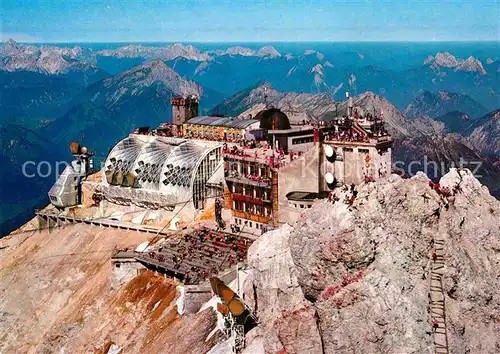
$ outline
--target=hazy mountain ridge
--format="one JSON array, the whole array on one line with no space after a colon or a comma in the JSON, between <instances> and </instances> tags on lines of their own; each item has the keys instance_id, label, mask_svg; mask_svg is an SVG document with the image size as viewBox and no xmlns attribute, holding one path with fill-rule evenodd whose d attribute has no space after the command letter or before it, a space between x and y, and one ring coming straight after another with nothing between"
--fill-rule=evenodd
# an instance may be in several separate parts
<instances>
[{"instance_id":1,"label":"hazy mountain ridge","mask_svg":"<svg viewBox=\"0 0 500 354\"><path fill-rule=\"evenodd\" d=\"M54 142L63 144L83 136L87 145L105 157L109 147L132 131L135 127L142 126L156 127L162 122L168 122L171 118L170 99L175 96L196 95L200 94L203 100L206 94L211 94L209 89L205 90L194 82L184 79L172 69L159 60L155 60L96 83L88 87L75 98L68 112L43 129L44 133L53 138ZM222 99L216 93L212 100Z\"/></svg>"},{"instance_id":2,"label":"hazy mountain ridge","mask_svg":"<svg viewBox=\"0 0 500 354\"><path fill-rule=\"evenodd\" d=\"M167 46L157 46L129 45L114 49L108 49L99 51L95 54L103 56L112 56L118 58L132 58L157 59L165 61L169 61L174 59L181 58L197 61L208 61L212 60L218 56L227 55L252 56L263 57L278 57L281 55L273 46L265 46L256 51L252 49L239 46L231 47L224 50L219 50L202 52L193 45L186 45L179 43L175 43Z\"/></svg>"},{"instance_id":3,"label":"hazy mountain ridge","mask_svg":"<svg viewBox=\"0 0 500 354\"><path fill-rule=\"evenodd\" d=\"M19 44L11 39L0 46L0 70L9 71L11 72L21 70L37 72L50 75L62 75L72 73L85 73L87 80L96 81L107 75L96 66L96 57L92 50L77 46L73 47L43 46L38 46Z\"/></svg>"},{"instance_id":4,"label":"hazy mountain ridge","mask_svg":"<svg viewBox=\"0 0 500 354\"><path fill-rule=\"evenodd\" d=\"M413 118L427 116L433 118L439 117L451 112L456 111L463 112L473 118L484 115L487 111L483 106L467 95L458 93L442 91L433 93L428 91L424 91L411 102L405 109L404 114L409 118Z\"/></svg>"},{"instance_id":5,"label":"hazy mountain ridge","mask_svg":"<svg viewBox=\"0 0 500 354\"><path fill-rule=\"evenodd\" d=\"M496 109L500 98L500 78L497 73L500 68L497 58L486 60L484 64L477 58L469 55L468 59L459 59L449 52L439 52L414 65L382 62L364 53L348 49L332 53L317 50L312 46L303 51L283 54L271 45L258 48L249 48L241 45L220 49L202 50L191 44L186 45L177 43L169 45L150 46L146 45L128 45L113 49L94 50L86 48L85 55L78 54L84 50L78 47L68 54L75 61L70 72L90 72L87 63L115 74L144 63L144 61L157 59L168 62L180 75L190 80L194 80L207 87L214 87L228 97L258 81L269 81L275 87L283 91L314 93L328 91L327 87L337 87L342 84L344 89L349 88L353 94L369 91L385 96L401 110L423 91L446 91L467 94L489 110ZM41 50L34 46L27 46L27 52ZM336 99L340 99L344 92L340 91L336 95ZM7 55L3 58L8 61L13 59ZM87 82L97 81L89 76ZM87 67L78 71L78 65ZM351 77L358 78L353 84ZM70 49L64 49L65 53Z\"/></svg>"},{"instance_id":6,"label":"hazy mountain ridge","mask_svg":"<svg viewBox=\"0 0 500 354\"><path fill-rule=\"evenodd\" d=\"M167 61L180 57L197 61L203 61L212 60L209 54L200 52L197 48L191 45L186 45L179 43L175 43L166 47L154 47L139 45L129 45L114 49L110 49L98 51L97 54L103 56L111 56L119 58L132 58L155 59Z\"/></svg>"},{"instance_id":7,"label":"hazy mountain ridge","mask_svg":"<svg viewBox=\"0 0 500 354\"><path fill-rule=\"evenodd\" d=\"M438 52L435 56L429 55L424 61L424 65L427 65L434 69L439 70L439 68L452 68L456 71L475 72L485 75L486 71L483 66L482 62L478 59L472 56L470 56L466 59L457 58L448 52Z\"/></svg>"},{"instance_id":8,"label":"hazy mountain ridge","mask_svg":"<svg viewBox=\"0 0 500 354\"><path fill-rule=\"evenodd\" d=\"M48 199L46 193L55 181L56 166L54 161L63 161L67 158L66 151L55 145L43 134L17 125L9 124L0 124L0 163L2 167L0 174L0 202L0 235L6 234L32 217L34 207L40 207L46 205ZM36 176L37 168L45 177Z\"/></svg>"},{"instance_id":9,"label":"hazy mountain ridge","mask_svg":"<svg viewBox=\"0 0 500 354\"><path fill-rule=\"evenodd\" d=\"M52 120L62 114L67 110L67 106L74 96L84 88L81 85L58 75L47 75L31 71L0 71L0 82L2 82L2 87L0 93L0 122L11 122L17 121L25 123L25 127L35 128L41 125L43 120Z\"/></svg>"}]
</instances>

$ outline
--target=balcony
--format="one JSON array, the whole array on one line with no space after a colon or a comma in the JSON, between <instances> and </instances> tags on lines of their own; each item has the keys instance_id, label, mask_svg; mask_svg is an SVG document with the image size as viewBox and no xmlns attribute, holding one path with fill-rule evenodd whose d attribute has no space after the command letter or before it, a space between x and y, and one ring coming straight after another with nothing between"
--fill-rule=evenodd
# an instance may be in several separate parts
<instances>
[{"instance_id":1,"label":"balcony","mask_svg":"<svg viewBox=\"0 0 500 354\"><path fill-rule=\"evenodd\" d=\"M237 201L241 201L247 203L259 205L263 205L264 204L264 200L262 199L235 193L232 196L232 200Z\"/></svg>"},{"instance_id":2,"label":"balcony","mask_svg":"<svg viewBox=\"0 0 500 354\"><path fill-rule=\"evenodd\" d=\"M241 174L236 171L232 170L233 171L225 171L225 177L226 181L234 182L261 187L267 187L271 186L271 178L265 177L260 177L252 175L245 175Z\"/></svg>"},{"instance_id":3,"label":"balcony","mask_svg":"<svg viewBox=\"0 0 500 354\"><path fill-rule=\"evenodd\" d=\"M272 217L270 215L269 217L265 216L258 215L247 212L236 210L232 210L232 213L234 217L238 217L239 218L248 220L264 224L268 224L272 221Z\"/></svg>"}]
</instances>

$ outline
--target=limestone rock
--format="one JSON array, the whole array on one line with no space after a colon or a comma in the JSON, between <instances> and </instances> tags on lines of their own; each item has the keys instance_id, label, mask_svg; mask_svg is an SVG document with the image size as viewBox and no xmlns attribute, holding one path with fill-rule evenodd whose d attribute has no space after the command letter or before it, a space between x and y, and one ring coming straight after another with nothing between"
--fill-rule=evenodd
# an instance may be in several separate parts
<instances>
[{"instance_id":1,"label":"limestone rock","mask_svg":"<svg viewBox=\"0 0 500 354\"><path fill-rule=\"evenodd\" d=\"M374 183L359 186L357 199L351 207L339 202L332 204L325 199L306 211L293 227L288 226L266 234L253 244L249 253L250 276L247 280L245 295L250 293L261 330L275 333L286 352L329 353L434 353L434 340L429 300L432 263L432 255L438 240L444 259L443 290L449 351L453 353L497 353L500 347L500 311L500 205L468 170L453 169L440 180L441 186L456 192L448 199L430 187L428 177L421 173L408 180L395 175ZM280 348L272 347L264 341L265 352L274 352Z\"/></svg>"}]
</instances>

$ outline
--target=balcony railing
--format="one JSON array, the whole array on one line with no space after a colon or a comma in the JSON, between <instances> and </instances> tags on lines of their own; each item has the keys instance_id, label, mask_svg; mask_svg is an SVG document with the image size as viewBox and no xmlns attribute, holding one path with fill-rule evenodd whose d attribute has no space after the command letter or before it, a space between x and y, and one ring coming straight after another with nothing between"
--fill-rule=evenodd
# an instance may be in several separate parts
<instances>
[{"instance_id":1,"label":"balcony railing","mask_svg":"<svg viewBox=\"0 0 500 354\"><path fill-rule=\"evenodd\" d=\"M261 177L253 175L245 175L241 174L236 171L232 170L233 171L225 171L225 179L229 181L242 183L257 186L270 186L271 184L271 178L265 177Z\"/></svg>"},{"instance_id":2,"label":"balcony railing","mask_svg":"<svg viewBox=\"0 0 500 354\"><path fill-rule=\"evenodd\" d=\"M262 199L235 193L235 194L232 195L232 199L235 201L241 201L247 203L259 205L263 205L264 204L264 200Z\"/></svg>"}]
</instances>

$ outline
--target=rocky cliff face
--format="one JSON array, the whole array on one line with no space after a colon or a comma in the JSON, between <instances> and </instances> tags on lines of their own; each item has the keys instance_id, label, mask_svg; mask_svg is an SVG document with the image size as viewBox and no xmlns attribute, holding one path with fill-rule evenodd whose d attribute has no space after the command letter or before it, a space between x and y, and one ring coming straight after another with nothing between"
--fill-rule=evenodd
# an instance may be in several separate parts
<instances>
[{"instance_id":1,"label":"rocky cliff face","mask_svg":"<svg viewBox=\"0 0 500 354\"><path fill-rule=\"evenodd\" d=\"M466 125L461 133L465 136L465 143L481 153L487 155L500 156L500 110L496 110L478 119L473 121Z\"/></svg>"},{"instance_id":2,"label":"rocky cliff face","mask_svg":"<svg viewBox=\"0 0 500 354\"><path fill-rule=\"evenodd\" d=\"M453 170L440 180L441 187L449 188L453 195L445 198L432 189L426 176L422 174L407 180L394 175L383 180L358 187L358 195L352 206L339 202L318 201L311 209L307 209L293 226L285 225L260 237L250 248L243 288L244 301L258 318L258 326L246 335L246 353L433 353L435 340L432 329L436 306L428 301L438 293L444 300L444 316L439 317L441 331L446 323L449 353L497 353L500 347L500 303L498 279L500 275L500 203L466 170ZM138 232L101 228L80 224L51 230L35 231L36 224L28 223L20 231L1 240L2 270L0 348L2 352L29 352L114 353L117 348L127 353L205 353L221 340L220 334L210 335L216 324L216 317L211 309L179 318L175 305L175 282L147 271L123 281L114 277L110 257L116 248L133 247L148 237ZM442 288L436 289L433 282L437 263L442 269ZM432 254L436 249L440 257L434 261ZM347 192L337 192L342 198Z\"/></svg>"},{"instance_id":3,"label":"rocky cliff face","mask_svg":"<svg viewBox=\"0 0 500 354\"><path fill-rule=\"evenodd\" d=\"M333 204L323 200L306 211L295 225L265 234L251 246L249 256L250 274L245 285L245 299L252 307L259 320L259 326L248 339L259 337L267 352L307 353L432 353L434 349L430 305L432 253L438 244L443 244L441 251L444 258L443 290L449 350L454 353L497 353L500 347L500 342L496 334L500 329L500 301L498 283L500 272L500 205L468 171L453 170L441 179L441 186L456 188L457 193L446 201L429 187L427 176L421 174L407 181L393 175L383 181L362 186L352 208L341 202Z\"/></svg>"},{"instance_id":4,"label":"rocky cliff face","mask_svg":"<svg viewBox=\"0 0 500 354\"><path fill-rule=\"evenodd\" d=\"M39 232L31 231L35 224L27 224L20 233L3 238L0 243L2 249L1 294L2 310L0 314L0 352L5 353L119 353L109 348L121 348L123 353L205 353L213 346L218 337L214 336L207 340L208 335L215 326L216 316L211 309L198 314L180 317L175 306L176 286L175 281L148 271L134 277L134 274L124 274L131 280L116 288L112 287L113 271L110 258L116 248L133 247L146 239L145 233L99 228L81 224Z\"/></svg>"}]
</instances>

